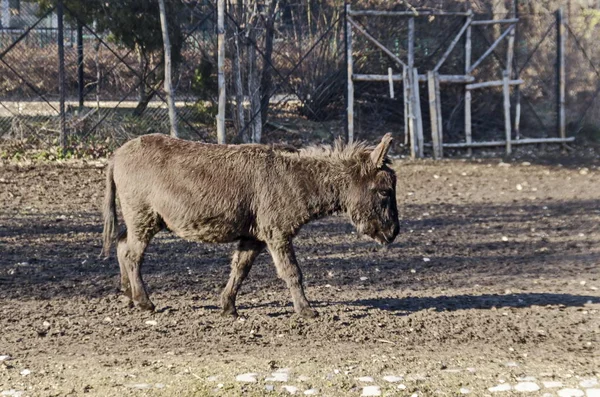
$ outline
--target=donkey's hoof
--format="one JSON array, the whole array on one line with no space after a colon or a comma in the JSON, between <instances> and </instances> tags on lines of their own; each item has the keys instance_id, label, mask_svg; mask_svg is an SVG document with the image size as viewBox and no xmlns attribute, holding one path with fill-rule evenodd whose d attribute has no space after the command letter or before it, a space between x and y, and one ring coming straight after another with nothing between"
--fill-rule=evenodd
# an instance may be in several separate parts
<instances>
[{"instance_id":1,"label":"donkey's hoof","mask_svg":"<svg viewBox=\"0 0 600 397\"><path fill-rule=\"evenodd\" d=\"M238 318L238 314L236 309L234 308L224 308L221 312L221 316L223 317L227 317Z\"/></svg>"},{"instance_id":2,"label":"donkey's hoof","mask_svg":"<svg viewBox=\"0 0 600 397\"><path fill-rule=\"evenodd\" d=\"M136 302L135 305L138 308L142 310L153 311L155 310L155 306L151 301L147 301L145 302Z\"/></svg>"},{"instance_id":3,"label":"donkey's hoof","mask_svg":"<svg viewBox=\"0 0 600 397\"><path fill-rule=\"evenodd\" d=\"M316 310L309 308L305 308L300 311L300 316L307 319L311 319L315 318L319 316L319 314Z\"/></svg>"}]
</instances>

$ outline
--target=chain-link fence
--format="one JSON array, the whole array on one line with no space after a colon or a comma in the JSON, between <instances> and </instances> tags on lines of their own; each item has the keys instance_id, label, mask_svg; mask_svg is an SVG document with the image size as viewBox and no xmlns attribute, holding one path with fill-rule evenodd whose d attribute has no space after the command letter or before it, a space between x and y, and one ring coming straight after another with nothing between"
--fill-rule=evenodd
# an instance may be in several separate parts
<instances>
[{"instance_id":1,"label":"chain-link fence","mask_svg":"<svg viewBox=\"0 0 600 397\"><path fill-rule=\"evenodd\" d=\"M258 121L264 140L303 143L309 140L328 141L344 132L346 124L346 56L344 3L340 0L321 3L289 0L257 2L233 1L227 5L226 23L227 141L234 142L251 141ZM71 140L93 147L93 141L110 138L119 143L135 135L169 131L169 121L163 86L163 58L161 46L127 37L127 26L112 27L103 22L102 13L120 12L110 8L97 10L95 16L65 0L64 53L65 129ZM57 15L55 7L43 8L33 3L27 10L22 9L15 26L3 18L0 33L0 138L25 140L49 146L57 145L61 126ZM178 0L170 3L176 50L174 84L180 133L184 138L216 141L215 118L217 110L216 3L212 0ZM520 125L513 138L532 138L558 136L557 28L555 8L520 11L514 50L514 70L525 83L511 88L511 103L520 103ZM600 63L597 41L599 10L588 8L566 12L566 114L568 135L597 135L600 100L598 90ZM355 82L355 139L366 139L390 131L401 141L405 140L403 82L395 81L391 93L388 82ZM465 22L464 14L415 18L414 65L422 74L434 67ZM491 87L472 91L472 116L473 141L494 140L504 136L504 121L502 87ZM408 18L356 17L355 21L400 59L408 60ZM465 84L444 83L440 89L444 142L461 142L465 135ZM390 67L395 75L402 72L392 59L362 35L354 35L354 73L387 74ZM503 40L472 74L477 81L501 80L506 66L507 40ZM472 28L472 60L478 59L504 31L500 25L481 25ZM464 10L464 4L444 2L443 10L425 1L412 6L367 3L356 0L351 7L413 11L417 8L451 12ZM465 48L463 36L438 72L449 76L465 74ZM421 105L426 141L430 140L427 83L420 81ZM493 9L482 7L475 9L474 19L502 19L510 16ZM146 4L147 25L158 20L158 6L150 2L139 2ZM514 125L516 106L511 107L511 118ZM152 29L160 32L159 22Z\"/></svg>"}]
</instances>

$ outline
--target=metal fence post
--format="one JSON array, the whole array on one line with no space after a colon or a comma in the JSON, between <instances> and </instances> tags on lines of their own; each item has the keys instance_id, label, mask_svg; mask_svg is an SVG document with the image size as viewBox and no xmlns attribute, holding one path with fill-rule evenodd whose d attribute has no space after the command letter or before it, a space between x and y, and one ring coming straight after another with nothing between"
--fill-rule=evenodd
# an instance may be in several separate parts
<instances>
[{"instance_id":1,"label":"metal fence post","mask_svg":"<svg viewBox=\"0 0 600 397\"><path fill-rule=\"evenodd\" d=\"M59 88L59 109L60 137L59 142L64 156L67 147L66 126L65 103L65 70L64 47L64 31L63 26L64 12L63 1L59 0L57 6L58 49L59 73L59 82L58 80Z\"/></svg>"}]
</instances>

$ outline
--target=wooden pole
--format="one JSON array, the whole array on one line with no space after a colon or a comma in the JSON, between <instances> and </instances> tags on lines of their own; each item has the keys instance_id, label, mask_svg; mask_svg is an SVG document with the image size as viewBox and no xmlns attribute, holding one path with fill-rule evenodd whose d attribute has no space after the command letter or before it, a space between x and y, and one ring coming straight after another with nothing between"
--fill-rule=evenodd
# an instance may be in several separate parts
<instances>
[{"instance_id":1,"label":"wooden pole","mask_svg":"<svg viewBox=\"0 0 600 397\"><path fill-rule=\"evenodd\" d=\"M217 43L218 57L217 61L218 73L218 103L217 126L217 143L222 144L226 143L225 132L225 122L226 100L225 73L224 75L225 59L225 30L224 26L225 4L225 0L217 0Z\"/></svg>"},{"instance_id":2,"label":"wooden pole","mask_svg":"<svg viewBox=\"0 0 600 397\"><path fill-rule=\"evenodd\" d=\"M59 76L58 83L59 87L59 126L60 136L59 138L62 154L65 155L67 144L66 119L65 102L65 67L64 44L64 9L63 0L58 0L57 9L58 48Z\"/></svg>"},{"instance_id":3,"label":"wooden pole","mask_svg":"<svg viewBox=\"0 0 600 397\"><path fill-rule=\"evenodd\" d=\"M424 141L423 132L423 125L421 108L420 99L420 94L417 68L413 68L413 80L412 78L413 86L413 104L415 123L416 141L418 157L421 158L423 157L423 145Z\"/></svg>"},{"instance_id":4,"label":"wooden pole","mask_svg":"<svg viewBox=\"0 0 600 397\"><path fill-rule=\"evenodd\" d=\"M390 11L368 10L355 10L351 11L350 15L355 16L390 16L388 17L397 16L422 17L425 16L467 16L469 12L448 12L436 10L422 10L400 11Z\"/></svg>"},{"instance_id":5,"label":"wooden pole","mask_svg":"<svg viewBox=\"0 0 600 397\"><path fill-rule=\"evenodd\" d=\"M466 143L470 145L472 141L472 131L471 108L471 104L472 96L470 90L467 88L465 88L465 108L464 108L465 137ZM472 24L470 24L467 29L465 36L465 76L470 74L472 51ZM468 157L472 155L472 150L469 146L467 153Z\"/></svg>"},{"instance_id":6,"label":"wooden pole","mask_svg":"<svg viewBox=\"0 0 600 397\"><path fill-rule=\"evenodd\" d=\"M414 66L414 49L415 33L414 18L411 17L408 22L408 43L407 66L411 74Z\"/></svg>"},{"instance_id":7,"label":"wooden pole","mask_svg":"<svg viewBox=\"0 0 600 397\"><path fill-rule=\"evenodd\" d=\"M440 154L439 151L440 147L438 129L438 123L437 102L435 84L435 76L433 71L427 72L428 80L428 88L429 102L430 118L431 132L432 138L433 156L436 160L440 158Z\"/></svg>"},{"instance_id":8,"label":"wooden pole","mask_svg":"<svg viewBox=\"0 0 600 397\"><path fill-rule=\"evenodd\" d=\"M392 69L390 66L388 69L388 76L389 90L390 98L393 99L394 99L394 89L393 76Z\"/></svg>"},{"instance_id":9,"label":"wooden pole","mask_svg":"<svg viewBox=\"0 0 600 397\"><path fill-rule=\"evenodd\" d=\"M410 86L409 79L406 67L403 67L403 80L403 91L404 113L404 145L407 147L410 141L411 145L411 158L415 157L412 143L413 142L412 135L412 122L411 120L412 112L410 109ZM411 137L409 141L409 136Z\"/></svg>"},{"instance_id":10,"label":"wooden pole","mask_svg":"<svg viewBox=\"0 0 600 397\"><path fill-rule=\"evenodd\" d=\"M514 90L515 116L514 127L516 141L520 139L520 116L521 112L520 93L520 87L521 86L517 85ZM515 27L515 39L517 47L514 56L514 62L515 66L514 71L512 78L519 80L520 75L519 70L518 55L519 35L518 23ZM513 13L515 18L518 19L519 17L519 0L513 0Z\"/></svg>"},{"instance_id":11,"label":"wooden pole","mask_svg":"<svg viewBox=\"0 0 600 397\"><path fill-rule=\"evenodd\" d=\"M510 91L508 71L504 71L503 76L503 82L504 80L503 88L504 110L505 127L506 143L506 154L510 155L512 150L511 145L511 125L510 102Z\"/></svg>"},{"instance_id":12,"label":"wooden pole","mask_svg":"<svg viewBox=\"0 0 600 397\"><path fill-rule=\"evenodd\" d=\"M374 44L396 62L400 66L404 66L405 63L370 34L358 24L349 17L347 17L349 22L353 27Z\"/></svg>"},{"instance_id":13,"label":"wooden pole","mask_svg":"<svg viewBox=\"0 0 600 397\"><path fill-rule=\"evenodd\" d=\"M557 63L557 86L558 90L557 103L558 125L558 133L560 138L566 138L565 98L565 91L566 93L565 81L565 26L563 18L563 10L561 7L557 12L557 47L558 49L557 54L558 58Z\"/></svg>"},{"instance_id":14,"label":"wooden pole","mask_svg":"<svg viewBox=\"0 0 600 397\"><path fill-rule=\"evenodd\" d=\"M411 158L416 158L417 154L416 145L415 122L414 99L413 67L414 65L414 18L410 17L408 23L408 43L407 66L404 71L404 77L409 79L404 81L407 88L407 95L408 102L407 102L409 122L408 124L409 130L411 150Z\"/></svg>"},{"instance_id":15,"label":"wooden pole","mask_svg":"<svg viewBox=\"0 0 600 397\"><path fill-rule=\"evenodd\" d=\"M470 27L472 20L472 13L470 9L471 14L467 18L464 25L456 36L451 43L443 55L434 68L434 72L437 72L444 63L466 30Z\"/></svg>"},{"instance_id":16,"label":"wooden pole","mask_svg":"<svg viewBox=\"0 0 600 397\"><path fill-rule=\"evenodd\" d=\"M435 92L436 102L438 129L438 136L439 154L440 158L443 158L443 124L442 113L441 100L440 85L439 74L435 72L434 77Z\"/></svg>"},{"instance_id":17,"label":"wooden pole","mask_svg":"<svg viewBox=\"0 0 600 397\"><path fill-rule=\"evenodd\" d=\"M84 59L83 36L83 28L82 24L78 20L77 25L77 64L78 86L78 95L79 109L83 108L84 104L84 84L85 86L84 77Z\"/></svg>"},{"instance_id":18,"label":"wooden pole","mask_svg":"<svg viewBox=\"0 0 600 397\"><path fill-rule=\"evenodd\" d=\"M172 86L172 77L171 46L168 31L168 24L166 14L165 0L159 0L160 20L161 24L164 52L164 62L165 66L164 87L166 94L170 124L170 132L172 137L178 137L177 119L174 95L174 90Z\"/></svg>"},{"instance_id":19,"label":"wooden pole","mask_svg":"<svg viewBox=\"0 0 600 397\"><path fill-rule=\"evenodd\" d=\"M575 137L568 137L566 138L524 138L517 141L516 140L511 142L512 145L539 144L542 143L566 143L575 141ZM480 147L490 147L505 146L507 141L501 140L498 141L478 142L474 142L470 144L464 143L444 143L442 147L451 148L457 148ZM431 146L430 144L426 144L426 146Z\"/></svg>"},{"instance_id":20,"label":"wooden pole","mask_svg":"<svg viewBox=\"0 0 600 397\"><path fill-rule=\"evenodd\" d=\"M353 74L352 38L352 26L350 22L349 15L351 8L350 4L346 4L346 46L347 68L347 142L351 143L354 139L354 97Z\"/></svg>"},{"instance_id":21,"label":"wooden pole","mask_svg":"<svg viewBox=\"0 0 600 397\"><path fill-rule=\"evenodd\" d=\"M485 52L470 68L468 72L471 73L488 55L492 53L492 52L499 44L514 28L514 24L508 27L498 38Z\"/></svg>"}]
</instances>

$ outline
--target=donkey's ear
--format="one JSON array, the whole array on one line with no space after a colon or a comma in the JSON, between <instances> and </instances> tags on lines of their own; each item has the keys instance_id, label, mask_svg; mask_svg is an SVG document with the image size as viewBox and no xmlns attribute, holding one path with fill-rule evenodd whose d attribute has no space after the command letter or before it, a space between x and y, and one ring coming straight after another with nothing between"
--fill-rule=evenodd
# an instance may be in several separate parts
<instances>
[{"instance_id":1,"label":"donkey's ear","mask_svg":"<svg viewBox=\"0 0 600 397\"><path fill-rule=\"evenodd\" d=\"M370 157L374 164L377 168L381 168L383 166L385 158L389 150L391 144L393 140L391 133L386 133L383 137L381 141L371 153Z\"/></svg>"}]
</instances>

